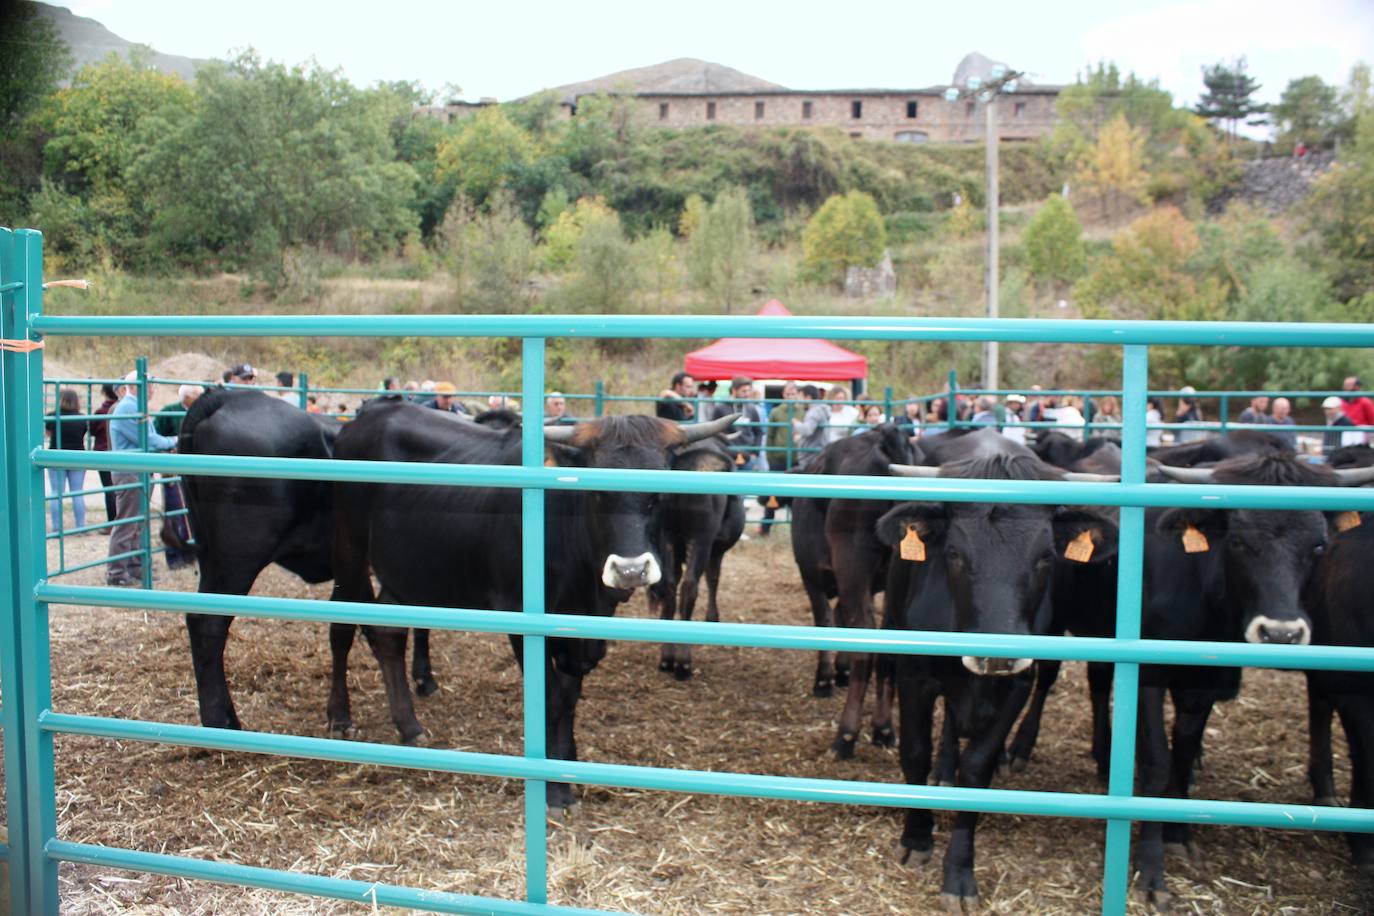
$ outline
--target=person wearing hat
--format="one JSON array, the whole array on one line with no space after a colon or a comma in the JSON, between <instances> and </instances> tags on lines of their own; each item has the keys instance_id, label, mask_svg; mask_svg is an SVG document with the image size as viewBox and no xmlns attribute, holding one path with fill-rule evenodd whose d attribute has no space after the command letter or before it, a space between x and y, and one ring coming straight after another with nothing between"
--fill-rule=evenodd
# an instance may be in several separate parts
<instances>
[{"instance_id":1,"label":"person wearing hat","mask_svg":"<svg viewBox=\"0 0 1374 916\"><path fill-rule=\"evenodd\" d=\"M1343 446L1364 443L1364 433L1357 431L1342 431L1336 427L1355 427L1354 423L1344 410L1345 405L1342 399L1336 396L1329 396L1321 403L1325 417L1325 424L1334 429L1323 434L1323 453L1328 459L1334 451Z\"/></svg>"},{"instance_id":2,"label":"person wearing hat","mask_svg":"<svg viewBox=\"0 0 1374 916\"><path fill-rule=\"evenodd\" d=\"M111 412L109 427L111 451L141 451L140 428L146 427L148 449L165 452L175 449L176 439L157 433L151 418L137 420L137 372L129 372L124 379L125 384L120 387L120 399ZM108 554L112 559L106 568L106 584L114 586L141 585L143 573L143 555L138 553L140 528L139 523L127 522L112 527ZM113 486L129 485L126 489L116 491L116 522L130 519L140 514L142 509L142 489L136 485L141 481L137 473L114 471L111 476Z\"/></svg>"},{"instance_id":3,"label":"person wearing hat","mask_svg":"<svg viewBox=\"0 0 1374 916\"><path fill-rule=\"evenodd\" d=\"M455 400L456 388L451 382L437 382L433 387L434 399L428 404L430 408L452 413L465 413Z\"/></svg>"},{"instance_id":4,"label":"person wearing hat","mask_svg":"<svg viewBox=\"0 0 1374 916\"><path fill-rule=\"evenodd\" d=\"M1022 423L1022 415L1027 399L1019 393L1013 393L1006 396L1005 401L1005 425L1001 431L1003 436L1024 445L1026 441L1026 428L1015 424Z\"/></svg>"},{"instance_id":5,"label":"person wearing hat","mask_svg":"<svg viewBox=\"0 0 1374 916\"><path fill-rule=\"evenodd\" d=\"M227 383L237 385L251 385L255 384L256 376L256 370L249 364L245 363L241 363L228 370L229 376Z\"/></svg>"},{"instance_id":6,"label":"person wearing hat","mask_svg":"<svg viewBox=\"0 0 1374 916\"><path fill-rule=\"evenodd\" d=\"M1173 422L1181 424L1186 423L1202 423L1202 415L1195 398L1189 397L1180 397ZM1185 432L1180 431L1175 434L1175 442L1180 443L1206 438L1209 433L1194 431ZM1190 395L1195 394L1195 390L1192 386L1186 385L1179 389L1181 395Z\"/></svg>"}]
</instances>

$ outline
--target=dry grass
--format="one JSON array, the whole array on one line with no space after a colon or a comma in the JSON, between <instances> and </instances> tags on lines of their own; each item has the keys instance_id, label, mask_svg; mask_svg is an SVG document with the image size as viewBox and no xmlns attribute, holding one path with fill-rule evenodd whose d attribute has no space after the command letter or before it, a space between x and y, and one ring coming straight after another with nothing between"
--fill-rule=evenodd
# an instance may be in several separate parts
<instances>
[{"instance_id":1,"label":"dry grass","mask_svg":"<svg viewBox=\"0 0 1374 916\"><path fill-rule=\"evenodd\" d=\"M358 879L516 898L523 888L520 782L63 737L57 751L59 830L63 838ZM915 871L893 861L901 813L883 809L583 787L576 815L550 832L550 893L556 903L663 914L908 913L938 910L939 862ZM897 782L900 778L895 752L862 745L855 760L837 763L826 753L841 700L814 700L808 693L813 661L809 653L709 647L696 649L697 678L680 684L656 672L657 646L621 642L587 681L579 724L580 750L586 760L687 768ZM176 616L91 608L53 608L52 630L55 708L66 711L195 723L195 696L183 624ZM1171 862L1170 886L1182 913L1343 913L1367 910L1372 898L1348 866L1344 842L1335 835L1217 827L1197 830L1202 863ZM1098 821L989 816L982 820L977 871L986 909L994 913L1076 914L1100 910L1103 827ZM1300 675L1253 671L1240 700L1219 708L1208 730L1206 766L1199 774L1195 797L1307 802L1303 685ZM284 733L322 735L329 659L323 626L246 620L236 621L226 660L239 713L248 728ZM519 753L521 681L504 637L436 633L433 650L441 692L421 703L419 713L440 747ZM330 913L362 910L362 906L66 865L60 871L65 913ZM809 616L784 537L743 542L727 560L721 602L725 620L800 624ZM1027 772L998 780L1004 787L1099 792L1091 772L1083 668L1071 665L1051 699L1037 756ZM353 657L354 714L365 740L394 741L376 666L361 647ZM258 585L259 594L327 596L274 569ZM194 573L160 569L158 588L194 589ZM69 550L98 556L104 539L84 538ZM937 851L942 853L951 815L938 815ZM626 612L646 613L640 598ZM95 570L72 578L95 582Z\"/></svg>"}]
</instances>

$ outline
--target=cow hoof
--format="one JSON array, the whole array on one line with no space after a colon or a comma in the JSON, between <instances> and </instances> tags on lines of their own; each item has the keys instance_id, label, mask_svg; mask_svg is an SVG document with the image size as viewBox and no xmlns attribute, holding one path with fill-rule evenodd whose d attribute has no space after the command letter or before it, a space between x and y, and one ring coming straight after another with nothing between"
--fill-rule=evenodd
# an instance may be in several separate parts
<instances>
[{"instance_id":1,"label":"cow hoof","mask_svg":"<svg viewBox=\"0 0 1374 916\"><path fill-rule=\"evenodd\" d=\"M834 685L838 687L848 687L850 680L850 675L848 670L837 670L834 679Z\"/></svg>"},{"instance_id":2,"label":"cow hoof","mask_svg":"<svg viewBox=\"0 0 1374 916\"><path fill-rule=\"evenodd\" d=\"M831 749L833 756L838 760L852 759L855 755L857 740L857 735L840 733L832 742Z\"/></svg>"},{"instance_id":3,"label":"cow hoof","mask_svg":"<svg viewBox=\"0 0 1374 916\"><path fill-rule=\"evenodd\" d=\"M814 682L812 694L815 698L828 698L833 696L835 683L834 679L819 679Z\"/></svg>"},{"instance_id":4,"label":"cow hoof","mask_svg":"<svg viewBox=\"0 0 1374 916\"><path fill-rule=\"evenodd\" d=\"M578 802L569 785L560 783L548 783L546 789L546 811L548 817L561 822L565 822L572 817L573 811Z\"/></svg>"},{"instance_id":5,"label":"cow hoof","mask_svg":"<svg viewBox=\"0 0 1374 916\"><path fill-rule=\"evenodd\" d=\"M403 738L402 743L408 746L419 747L430 747L431 741L429 734L422 729L416 734L407 738Z\"/></svg>"},{"instance_id":6,"label":"cow hoof","mask_svg":"<svg viewBox=\"0 0 1374 916\"><path fill-rule=\"evenodd\" d=\"M1188 862L1194 861L1197 855L1195 848L1192 844L1181 842L1165 842L1163 846L1166 857L1173 857L1181 859Z\"/></svg>"},{"instance_id":7,"label":"cow hoof","mask_svg":"<svg viewBox=\"0 0 1374 916\"><path fill-rule=\"evenodd\" d=\"M1148 908L1152 906L1156 912L1165 913L1170 912L1172 901L1172 894L1163 887L1163 880L1162 875L1158 880L1160 886L1152 888L1148 887L1137 890L1135 894L1136 898Z\"/></svg>"},{"instance_id":8,"label":"cow hoof","mask_svg":"<svg viewBox=\"0 0 1374 916\"><path fill-rule=\"evenodd\" d=\"M1359 875L1366 880L1374 879L1374 862L1365 862L1363 863L1356 863L1354 867Z\"/></svg>"},{"instance_id":9,"label":"cow hoof","mask_svg":"<svg viewBox=\"0 0 1374 916\"><path fill-rule=\"evenodd\" d=\"M658 667L659 671L664 672L673 672L675 665L674 660L665 658L660 660Z\"/></svg>"},{"instance_id":10,"label":"cow hoof","mask_svg":"<svg viewBox=\"0 0 1374 916\"><path fill-rule=\"evenodd\" d=\"M433 677L429 676L415 681L415 692L418 697L427 697L437 692L438 688L437 683Z\"/></svg>"},{"instance_id":11,"label":"cow hoof","mask_svg":"<svg viewBox=\"0 0 1374 916\"><path fill-rule=\"evenodd\" d=\"M941 904L946 912L957 916L979 912L979 897L975 895L960 895L952 893L941 893Z\"/></svg>"},{"instance_id":12,"label":"cow hoof","mask_svg":"<svg viewBox=\"0 0 1374 916\"><path fill-rule=\"evenodd\" d=\"M1318 806L1341 807L1346 807L1347 803L1342 799L1336 796L1319 796L1315 798L1313 804Z\"/></svg>"},{"instance_id":13,"label":"cow hoof","mask_svg":"<svg viewBox=\"0 0 1374 916\"><path fill-rule=\"evenodd\" d=\"M918 867L928 864L933 859L933 843L930 848L922 849L915 849L899 844L897 851L897 860L901 866Z\"/></svg>"},{"instance_id":14,"label":"cow hoof","mask_svg":"<svg viewBox=\"0 0 1374 916\"><path fill-rule=\"evenodd\" d=\"M347 723L331 723L328 730L331 738L346 740L356 740L359 734L359 730L352 722Z\"/></svg>"},{"instance_id":15,"label":"cow hoof","mask_svg":"<svg viewBox=\"0 0 1374 916\"><path fill-rule=\"evenodd\" d=\"M895 746L896 742L895 733L891 725L874 727L872 741L875 746L889 748Z\"/></svg>"},{"instance_id":16,"label":"cow hoof","mask_svg":"<svg viewBox=\"0 0 1374 916\"><path fill-rule=\"evenodd\" d=\"M1027 767L1029 761L1027 757L1017 756L1012 756L1009 767L1011 773L1022 773Z\"/></svg>"},{"instance_id":17,"label":"cow hoof","mask_svg":"<svg viewBox=\"0 0 1374 916\"><path fill-rule=\"evenodd\" d=\"M677 664L673 670L673 675L676 681L686 681L691 679L693 675L693 670L690 664Z\"/></svg>"}]
</instances>

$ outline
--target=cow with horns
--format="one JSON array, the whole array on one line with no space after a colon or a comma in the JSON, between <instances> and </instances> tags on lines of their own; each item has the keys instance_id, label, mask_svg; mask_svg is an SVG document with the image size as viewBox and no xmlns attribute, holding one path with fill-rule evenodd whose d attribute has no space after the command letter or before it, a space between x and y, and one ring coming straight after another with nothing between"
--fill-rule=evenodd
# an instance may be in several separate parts
<instances>
[{"instance_id":1,"label":"cow with horns","mask_svg":"<svg viewBox=\"0 0 1374 916\"><path fill-rule=\"evenodd\" d=\"M1101 566L1116 554L1116 525L1097 512L1040 505L910 502L896 506L878 521L877 536L894 551L887 582L887 626L900 629L1014 635L1047 634L1051 624L1049 585L1055 564L1062 562ZM901 768L908 784L925 785L932 769L934 703L943 696L947 740L956 744L958 785L985 788L990 784L1007 736L1030 695L1032 658L902 656L896 661ZM981 430L940 446L948 459L938 467L892 466L898 476L1006 480L1116 480L1114 476L1067 473L1043 463L1030 450L990 430ZM941 896L953 913L978 907L978 892L973 870L976 812L959 812L946 852ZM933 819L929 810L909 809L901 838L902 860L924 863L933 855Z\"/></svg>"},{"instance_id":2,"label":"cow with horns","mask_svg":"<svg viewBox=\"0 0 1374 916\"><path fill-rule=\"evenodd\" d=\"M350 483L336 484L335 599L495 610L521 609L522 518L520 490L506 488ZM655 585L663 574L657 550L661 519L660 496L646 493L551 491L546 495L545 526L546 607L553 612L608 616L638 588ZM343 429L335 449L340 459L457 464L518 465L521 459L521 431L478 427L404 402L375 402ZM685 428L647 416L615 417L544 429L548 462L567 467L669 469L673 457L690 444L725 431L739 418L735 414ZM576 760L574 718L583 679L605 655L604 639L548 639L545 663L548 749L554 759ZM364 634L381 662L391 715L404 740L422 743L425 735L415 716L403 669L405 630L364 626ZM330 632L335 674L328 709L331 728L345 732L353 726L344 674L353 629L336 627ZM553 808L570 808L575 800L567 784L548 783L548 801ZM369 567L380 584L380 595L374 596ZM522 638L511 637L519 661Z\"/></svg>"}]
</instances>

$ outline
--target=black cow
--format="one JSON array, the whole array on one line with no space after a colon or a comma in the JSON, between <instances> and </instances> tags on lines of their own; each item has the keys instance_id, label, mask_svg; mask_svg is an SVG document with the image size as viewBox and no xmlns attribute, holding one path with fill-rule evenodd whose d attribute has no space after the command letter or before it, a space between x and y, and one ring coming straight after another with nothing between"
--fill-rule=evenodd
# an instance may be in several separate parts
<instances>
[{"instance_id":1,"label":"black cow","mask_svg":"<svg viewBox=\"0 0 1374 916\"><path fill-rule=\"evenodd\" d=\"M833 626L837 616L841 627L871 627L875 625L874 595L884 589L889 551L876 537L875 522L893 503L877 500L800 498L792 500L792 544L794 556L817 626ZM890 422L829 444L796 473L887 476L889 464L911 464L915 455L907 434ZM869 654L853 657L848 690L832 749L839 758L848 758L854 755L872 663ZM891 722L891 684L880 676L873 722L873 742L889 747L895 742ZM812 688L815 696L830 696L836 684L844 685L843 675L837 678L834 654L821 651ZM829 601L838 598L834 611Z\"/></svg>"},{"instance_id":2,"label":"black cow","mask_svg":"<svg viewBox=\"0 0 1374 916\"><path fill-rule=\"evenodd\" d=\"M1041 430L1026 443L1042 461L1065 470L1099 473L1114 473L1104 469L1114 461L1119 470L1120 442L1118 438L1106 436L1092 436L1082 439L1075 439L1061 432L1052 430Z\"/></svg>"},{"instance_id":3,"label":"black cow","mask_svg":"<svg viewBox=\"0 0 1374 916\"><path fill-rule=\"evenodd\" d=\"M374 601L368 566L380 581L382 602L498 610L521 609L522 503L519 489L340 483L336 485L335 598L342 600ZM655 584L662 576L658 555L659 497L642 493L550 491L546 494L546 607L550 612L608 615L638 587ZM386 402L363 411L339 435L335 454L342 459L504 465L521 463L521 431L515 428L500 430L473 425L403 402ZM672 456L691 442L722 432L739 417L735 414L689 428L644 416L615 417L543 430L551 460L565 467L668 469ZM548 751L553 758L575 760L574 718L583 677L597 665L607 649L604 640L549 639L545 661ZM382 664L392 717L406 741L423 740L404 675L404 629L363 628ZM347 730L352 724L344 670L350 639L330 640L337 659L329 706L331 727ZM568 785L549 783L549 803L558 809L575 803ZM520 637L511 637L517 660L522 660Z\"/></svg>"},{"instance_id":4,"label":"black cow","mask_svg":"<svg viewBox=\"0 0 1374 916\"><path fill-rule=\"evenodd\" d=\"M1149 457L1162 464L1178 467L1194 467L1248 454L1292 454L1293 450L1283 439L1273 434L1258 430L1233 430L1224 435L1218 435L1192 442L1148 449Z\"/></svg>"},{"instance_id":5,"label":"black cow","mask_svg":"<svg viewBox=\"0 0 1374 916\"><path fill-rule=\"evenodd\" d=\"M1331 718L1333 709L1339 715L1347 737L1352 772L1350 804L1355 807L1374 808L1374 673L1343 671L1308 671L1310 733L1310 775L1316 805L1340 805L1333 777L1331 742ZM1374 555L1374 514L1342 513L1335 518L1336 526L1345 529L1333 537L1310 584L1305 603L1313 624L1313 644L1374 647L1374 618L1369 613L1366 577ZM1361 833L1346 834L1354 864L1364 872L1374 871L1374 836Z\"/></svg>"},{"instance_id":6,"label":"black cow","mask_svg":"<svg viewBox=\"0 0 1374 916\"><path fill-rule=\"evenodd\" d=\"M172 525L164 527L162 536L182 552L195 554L200 567L199 593L247 595L261 571L274 562L312 584L332 579L331 554L333 519L332 486L329 482L187 475L181 483L196 540L195 546L179 543ZM258 391L213 389L202 394L189 409L179 432L178 451L184 454L301 458L330 458L341 425L336 420L312 414ZM233 616L188 614L186 618L202 724L209 727L240 728L225 676L223 654Z\"/></svg>"},{"instance_id":7,"label":"black cow","mask_svg":"<svg viewBox=\"0 0 1374 916\"><path fill-rule=\"evenodd\" d=\"M876 527L881 541L895 548L887 583L887 625L901 629L1030 635L1048 633L1051 622L1048 587L1056 557L1067 555L1084 564L1102 565L1116 553L1115 524L1093 512L1033 505L902 503L883 516ZM1007 736L1031 691L1030 660L977 657L901 656L895 664L901 717L900 758L907 784L925 785L931 772L933 715L936 698L943 696L948 740L968 739L958 758L957 783L967 787L988 787ZM994 434L967 444L980 452L977 457L933 468L893 468L896 472L922 476L1016 480L1072 479L1042 462L1026 448ZM945 857L942 896L951 912L976 908L978 895L973 866L977 813L959 812ZM929 810L909 809L901 839L904 861L927 862L933 853L933 819Z\"/></svg>"},{"instance_id":8,"label":"black cow","mask_svg":"<svg viewBox=\"0 0 1374 916\"><path fill-rule=\"evenodd\" d=\"M1357 444L1339 447L1330 457L1328 464L1334 468L1361 468L1374 466L1374 448L1367 444Z\"/></svg>"},{"instance_id":9,"label":"black cow","mask_svg":"<svg viewBox=\"0 0 1374 916\"><path fill-rule=\"evenodd\" d=\"M740 496L721 494L668 494L661 498L663 578L648 589L651 609L656 605L662 619L674 619L679 613L685 621L692 618L702 575L706 576L708 588L707 621L719 621L717 594L724 554L738 542L745 526L745 511ZM708 472L732 472L736 465L729 449L719 437L701 441L672 459L673 470ZM664 644L661 649L660 671L671 671L679 681L692 677L691 646Z\"/></svg>"}]
</instances>

